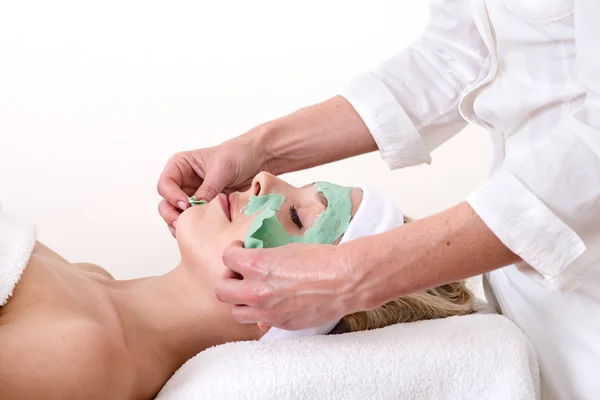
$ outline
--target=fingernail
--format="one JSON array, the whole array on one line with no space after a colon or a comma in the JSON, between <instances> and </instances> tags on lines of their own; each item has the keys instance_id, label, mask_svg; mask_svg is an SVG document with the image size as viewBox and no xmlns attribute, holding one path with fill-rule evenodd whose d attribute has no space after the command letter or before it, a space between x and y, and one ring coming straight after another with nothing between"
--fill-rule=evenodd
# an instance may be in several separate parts
<instances>
[{"instance_id":1,"label":"fingernail","mask_svg":"<svg viewBox=\"0 0 600 400\"><path fill-rule=\"evenodd\" d=\"M187 204L183 201L178 201L177 206L178 204L178 206L182 211L186 210L187 206Z\"/></svg>"},{"instance_id":2,"label":"fingernail","mask_svg":"<svg viewBox=\"0 0 600 400\"><path fill-rule=\"evenodd\" d=\"M172 224L173 228L176 228L177 222L177 220L174 220Z\"/></svg>"}]
</instances>

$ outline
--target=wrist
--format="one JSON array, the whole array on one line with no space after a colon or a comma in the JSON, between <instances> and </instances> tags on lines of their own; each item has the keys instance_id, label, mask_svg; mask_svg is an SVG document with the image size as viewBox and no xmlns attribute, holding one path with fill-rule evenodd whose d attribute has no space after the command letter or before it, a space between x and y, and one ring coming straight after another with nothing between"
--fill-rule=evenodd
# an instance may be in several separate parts
<instances>
[{"instance_id":1,"label":"wrist","mask_svg":"<svg viewBox=\"0 0 600 400\"><path fill-rule=\"evenodd\" d=\"M349 102L339 95L321 103L302 108L293 113L261 125L251 131L251 137L256 141L256 148L260 149L264 169L275 174L280 174L309 168L377 150L377 146L367 127L353 107Z\"/></svg>"},{"instance_id":2,"label":"wrist","mask_svg":"<svg viewBox=\"0 0 600 400\"><path fill-rule=\"evenodd\" d=\"M384 304L387 300L387 292L390 290L384 282L383 288L381 284L383 282L379 268L385 261L381 259L383 252L374 251L372 246L377 244L371 242L370 237L355 240L346 244L339 246L342 251L344 262L346 266L346 275L350 283L348 297L348 304L351 312L355 312L374 309Z\"/></svg>"},{"instance_id":3,"label":"wrist","mask_svg":"<svg viewBox=\"0 0 600 400\"><path fill-rule=\"evenodd\" d=\"M286 148L286 135L292 134L292 129L284 118L269 121L258 126L251 131L253 144L257 158L260 162L262 170L268 171L274 175L279 175L284 173L293 171L295 169L290 169L291 165L291 160L286 155L285 146Z\"/></svg>"},{"instance_id":4,"label":"wrist","mask_svg":"<svg viewBox=\"0 0 600 400\"><path fill-rule=\"evenodd\" d=\"M267 122L253 128L241 135L229 140L225 143L251 156L256 170L254 174L264 171L277 175L284 173L278 170L278 165L274 163L274 156L271 149L272 145L271 142L276 134L274 131L276 128L272 122Z\"/></svg>"},{"instance_id":5,"label":"wrist","mask_svg":"<svg viewBox=\"0 0 600 400\"><path fill-rule=\"evenodd\" d=\"M255 157L260 163L261 170L267 171L275 175L301 170L315 166L321 163L313 158L314 154L311 137L315 137L314 128L306 127L303 120L296 115L303 112L303 108L296 113L264 123L254 128L246 134L255 152Z\"/></svg>"}]
</instances>

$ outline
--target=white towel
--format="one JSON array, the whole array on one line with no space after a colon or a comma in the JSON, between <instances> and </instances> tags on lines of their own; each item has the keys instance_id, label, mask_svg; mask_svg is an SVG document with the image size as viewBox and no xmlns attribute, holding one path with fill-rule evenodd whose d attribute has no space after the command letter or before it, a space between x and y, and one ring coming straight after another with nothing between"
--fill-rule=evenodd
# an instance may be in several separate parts
<instances>
[{"instance_id":1,"label":"white towel","mask_svg":"<svg viewBox=\"0 0 600 400\"><path fill-rule=\"evenodd\" d=\"M267 400L271 399L300 400L386 400L409 399L512 400L539 399L539 378L537 360L530 343L518 327L505 317L498 315L472 315L395 325L376 330L338 335L318 336L263 342L237 342L214 347L197 355L180 368L161 390L157 399L180 400L244 400Z\"/></svg>"},{"instance_id":2,"label":"white towel","mask_svg":"<svg viewBox=\"0 0 600 400\"><path fill-rule=\"evenodd\" d=\"M361 203L342 239L341 244L366 236L379 234L390 230L400 226L404 223L404 217L402 213L395 203L388 197L374 189L363 185L352 185L362 190L363 194ZM276 328L271 328L260 340L265 341L296 337L301 337L326 334L332 331L339 321L333 321L327 324L313 328L295 331L289 331Z\"/></svg>"},{"instance_id":3,"label":"white towel","mask_svg":"<svg viewBox=\"0 0 600 400\"><path fill-rule=\"evenodd\" d=\"M4 305L12 294L15 286L19 281L26 267L36 242L36 226L23 222L2 212L0 204L0 306Z\"/></svg>"}]
</instances>

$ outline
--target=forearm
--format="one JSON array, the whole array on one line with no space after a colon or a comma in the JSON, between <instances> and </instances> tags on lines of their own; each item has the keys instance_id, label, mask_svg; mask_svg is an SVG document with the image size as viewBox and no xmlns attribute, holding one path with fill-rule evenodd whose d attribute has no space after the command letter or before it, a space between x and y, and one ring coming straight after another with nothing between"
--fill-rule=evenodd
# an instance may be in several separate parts
<instances>
[{"instance_id":1,"label":"forearm","mask_svg":"<svg viewBox=\"0 0 600 400\"><path fill-rule=\"evenodd\" d=\"M258 142L258 146L264 153L264 163L272 173L279 174L305 169L354 156L377 150L377 146L365 124L349 102L339 95L321 103L301 109L289 115L262 125L249 133Z\"/></svg>"},{"instance_id":2,"label":"forearm","mask_svg":"<svg viewBox=\"0 0 600 400\"><path fill-rule=\"evenodd\" d=\"M421 220L416 221L384 234L361 239L348 247L349 256L356 272L357 284L355 289L358 294L356 308L374 308L388 301L411 293L480 274L517 262L519 258L502 244L467 203L463 203L446 211Z\"/></svg>"}]
</instances>

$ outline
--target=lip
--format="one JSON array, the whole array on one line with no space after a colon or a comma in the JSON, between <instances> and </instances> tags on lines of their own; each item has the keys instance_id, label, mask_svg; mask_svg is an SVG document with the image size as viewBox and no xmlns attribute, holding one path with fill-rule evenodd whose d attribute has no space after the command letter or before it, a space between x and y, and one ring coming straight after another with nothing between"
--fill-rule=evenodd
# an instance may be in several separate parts
<instances>
[{"instance_id":1,"label":"lip","mask_svg":"<svg viewBox=\"0 0 600 400\"><path fill-rule=\"evenodd\" d=\"M231 223L231 214L230 203L227 195L226 195L222 193L218 195L218 199L222 209L225 215Z\"/></svg>"}]
</instances>

